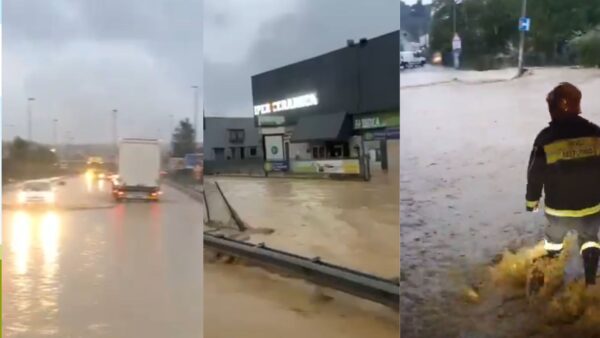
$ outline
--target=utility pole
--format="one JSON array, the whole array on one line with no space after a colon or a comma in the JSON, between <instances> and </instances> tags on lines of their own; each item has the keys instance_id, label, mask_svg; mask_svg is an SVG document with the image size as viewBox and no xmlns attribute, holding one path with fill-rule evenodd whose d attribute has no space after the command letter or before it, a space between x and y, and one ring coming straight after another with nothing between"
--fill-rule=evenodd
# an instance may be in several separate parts
<instances>
[{"instance_id":1,"label":"utility pole","mask_svg":"<svg viewBox=\"0 0 600 338\"><path fill-rule=\"evenodd\" d=\"M31 97L29 98L28 99L27 107L28 129L28 133L27 138L28 136L28 141L33 141L32 134L32 102L36 99L32 97Z\"/></svg>"},{"instance_id":2,"label":"utility pole","mask_svg":"<svg viewBox=\"0 0 600 338\"><path fill-rule=\"evenodd\" d=\"M53 120L53 140L54 148L56 149L58 145L57 135L58 127L58 120L59 119L55 118Z\"/></svg>"},{"instance_id":3,"label":"utility pole","mask_svg":"<svg viewBox=\"0 0 600 338\"><path fill-rule=\"evenodd\" d=\"M457 32L456 25L456 1L458 0L453 0L453 32L455 36Z\"/></svg>"},{"instance_id":4,"label":"utility pole","mask_svg":"<svg viewBox=\"0 0 600 338\"><path fill-rule=\"evenodd\" d=\"M65 155L64 155L66 160L69 160L71 156L70 146L71 138L71 133L70 131L66 131L65 134L65 149L64 151Z\"/></svg>"},{"instance_id":5,"label":"utility pole","mask_svg":"<svg viewBox=\"0 0 600 338\"><path fill-rule=\"evenodd\" d=\"M118 143L117 124L117 116L118 110L113 108L112 113L112 134L115 160L117 155L118 149Z\"/></svg>"},{"instance_id":6,"label":"utility pole","mask_svg":"<svg viewBox=\"0 0 600 338\"><path fill-rule=\"evenodd\" d=\"M523 64L524 55L525 35L525 30L521 29L520 34L519 54L518 61L518 76L522 75L524 71ZM527 1L528 0L522 0L522 5L521 18L526 18Z\"/></svg>"},{"instance_id":7,"label":"utility pole","mask_svg":"<svg viewBox=\"0 0 600 338\"><path fill-rule=\"evenodd\" d=\"M198 103L199 97L198 99L199 86L195 85L194 85L190 87L194 89L194 110L193 114L194 124L194 133L195 131L194 138L194 142L197 142L198 128Z\"/></svg>"}]
</instances>

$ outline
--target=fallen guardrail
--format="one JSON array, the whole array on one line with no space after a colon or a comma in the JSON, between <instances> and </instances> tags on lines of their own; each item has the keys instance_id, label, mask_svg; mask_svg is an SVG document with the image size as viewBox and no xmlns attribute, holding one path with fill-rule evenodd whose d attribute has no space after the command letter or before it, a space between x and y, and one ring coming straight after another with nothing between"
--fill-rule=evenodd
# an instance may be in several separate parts
<instances>
[{"instance_id":1,"label":"fallen guardrail","mask_svg":"<svg viewBox=\"0 0 600 338\"><path fill-rule=\"evenodd\" d=\"M246 260L269 269L273 269L311 282L317 285L333 289L387 306L395 310L399 309L399 286L397 282L321 261L319 257L309 258L266 247L264 244L253 244L204 232L204 246L209 249Z\"/></svg>"}]
</instances>

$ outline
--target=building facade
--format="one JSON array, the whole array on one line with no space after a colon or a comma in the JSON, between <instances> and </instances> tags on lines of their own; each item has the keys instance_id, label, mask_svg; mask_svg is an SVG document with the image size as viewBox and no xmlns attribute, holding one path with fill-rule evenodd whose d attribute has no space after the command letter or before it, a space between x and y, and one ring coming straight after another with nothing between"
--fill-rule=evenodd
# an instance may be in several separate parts
<instances>
[{"instance_id":1,"label":"building facade","mask_svg":"<svg viewBox=\"0 0 600 338\"><path fill-rule=\"evenodd\" d=\"M399 135L399 63L398 56L400 36L398 30L375 38L356 41L348 41L346 47L309 59L252 76L252 90L256 125L259 129L259 140L263 146L266 171L322 172L356 174L363 170L362 155L371 154L373 161L377 161L386 170L388 157L387 142L397 142Z\"/></svg>"},{"instance_id":2,"label":"building facade","mask_svg":"<svg viewBox=\"0 0 600 338\"><path fill-rule=\"evenodd\" d=\"M204 137L203 141L204 161L204 167L205 173L209 174L223 172L245 172L258 171L262 170L263 164L263 154L262 147L259 141L259 134L253 118L225 117L204 117Z\"/></svg>"}]
</instances>

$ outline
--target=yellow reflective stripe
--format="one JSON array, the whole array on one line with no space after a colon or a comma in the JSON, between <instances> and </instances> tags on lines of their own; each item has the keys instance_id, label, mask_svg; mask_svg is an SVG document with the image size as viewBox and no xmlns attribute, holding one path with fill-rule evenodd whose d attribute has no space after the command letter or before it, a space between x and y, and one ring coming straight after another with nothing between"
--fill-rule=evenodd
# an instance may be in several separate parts
<instances>
[{"instance_id":1,"label":"yellow reflective stripe","mask_svg":"<svg viewBox=\"0 0 600 338\"><path fill-rule=\"evenodd\" d=\"M538 206L539 202L540 201L526 201L526 207L530 208L534 208Z\"/></svg>"},{"instance_id":2,"label":"yellow reflective stripe","mask_svg":"<svg viewBox=\"0 0 600 338\"><path fill-rule=\"evenodd\" d=\"M570 160L596 156L600 156L600 137L583 137L581 138L567 139L554 142L545 146L544 149L546 156L546 161L548 165L562 160Z\"/></svg>"},{"instance_id":3,"label":"yellow reflective stripe","mask_svg":"<svg viewBox=\"0 0 600 338\"><path fill-rule=\"evenodd\" d=\"M545 239L544 242L544 249L548 251L558 251L562 250L564 246L563 243L552 243Z\"/></svg>"},{"instance_id":4,"label":"yellow reflective stripe","mask_svg":"<svg viewBox=\"0 0 600 338\"><path fill-rule=\"evenodd\" d=\"M584 243L581 247L580 254L583 253L584 250L591 248L596 248L600 249L600 243L591 241Z\"/></svg>"},{"instance_id":5,"label":"yellow reflective stripe","mask_svg":"<svg viewBox=\"0 0 600 338\"><path fill-rule=\"evenodd\" d=\"M600 204L593 207L577 210L563 210L553 209L546 206L545 209L545 213L553 216L562 217L582 217L594 214L600 212Z\"/></svg>"}]
</instances>

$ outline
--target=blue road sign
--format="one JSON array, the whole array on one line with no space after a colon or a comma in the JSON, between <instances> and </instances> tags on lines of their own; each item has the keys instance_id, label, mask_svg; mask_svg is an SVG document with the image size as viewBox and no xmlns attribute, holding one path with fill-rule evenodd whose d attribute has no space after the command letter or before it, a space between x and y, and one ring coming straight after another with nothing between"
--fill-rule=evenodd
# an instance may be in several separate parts
<instances>
[{"instance_id":1,"label":"blue road sign","mask_svg":"<svg viewBox=\"0 0 600 338\"><path fill-rule=\"evenodd\" d=\"M527 17L521 17L519 20L519 31L526 31L524 32L530 31L531 21L531 19Z\"/></svg>"}]
</instances>

